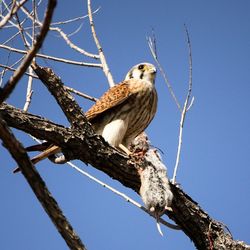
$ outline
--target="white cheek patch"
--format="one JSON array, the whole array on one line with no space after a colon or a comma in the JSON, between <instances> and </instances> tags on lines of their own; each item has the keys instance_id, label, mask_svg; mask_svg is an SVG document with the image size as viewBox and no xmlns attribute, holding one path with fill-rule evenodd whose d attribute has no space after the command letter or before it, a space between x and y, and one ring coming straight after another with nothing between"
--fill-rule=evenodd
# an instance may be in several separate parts
<instances>
[{"instance_id":1,"label":"white cheek patch","mask_svg":"<svg viewBox=\"0 0 250 250\"><path fill-rule=\"evenodd\" d=\"M141 79L141 77L142 71L141 71L137 69L133 70L133 71L132 75L134 79Z\"/></svg>"},{"instance_id":2,"label":"white cheek patch","mask_svg":"<svg viewBox=\"0 0 250 250\"><path fill-rule=\"evenodd\" d=\"M121 143L127 130L128 125L126 121L119 119L118 119L111 122L106 125L105 126L102 133L103 138L108 142L111 146L118 147Z\"/></svg>"}]
</instances>

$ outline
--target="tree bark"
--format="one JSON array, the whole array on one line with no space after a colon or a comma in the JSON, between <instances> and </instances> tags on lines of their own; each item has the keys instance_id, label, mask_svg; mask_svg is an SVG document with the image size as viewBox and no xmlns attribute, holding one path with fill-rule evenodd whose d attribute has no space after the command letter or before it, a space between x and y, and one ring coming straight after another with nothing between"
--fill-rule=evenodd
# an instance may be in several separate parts
<instances>
[{"instance_id":1,"label":"tree bark","mask_svg":"<svg viewBox=\"0 0 250 250\"><path fill-rule=\"evenodd\" d=\"M12 156L18 163L21 169L23 174L37 198L52 221L70 249L75 250L84 250L86 249L84 245L79 237L73 229L71 225L63 214L55 199L53 198L46 185L39 174L34 167L21 143L19 143L8 127L5 121L0 114L0 137L2 140L4 145Z\"/></svg>"},{"instance_id":2,"label":"tree bark","mask_svg":"<svg viewBox=\"0 0 250 250\"><path fill-rule=\"evenodd\" d=\"M94 134L81 109L70 94L65 89L61 81L51 70L35 65L34 69L36 73L51 93L55 98L70 122L72 126L68 128L61 126L41 117L30 114L4 103L0 107L0 114L9 126L21 130L38 138L45 140L61 147L64 154L67 160L78 159L87 164L91 164L94 167L104 172L124 185L139 193L140 185L140 181L138 169L147 166L147 161L143 157L139 162L124 155L106 143L102 137ZM197 249L207 250L216 249L250 249L250 246L240 241L233 240L232 236L227 232L222 224L212 219L196 202L177 186L171 184L171 189L174 195L172 206L173 211L167 211L166 214L179 225L183 231L194 243Z\"/></svg>"}]
</instances>

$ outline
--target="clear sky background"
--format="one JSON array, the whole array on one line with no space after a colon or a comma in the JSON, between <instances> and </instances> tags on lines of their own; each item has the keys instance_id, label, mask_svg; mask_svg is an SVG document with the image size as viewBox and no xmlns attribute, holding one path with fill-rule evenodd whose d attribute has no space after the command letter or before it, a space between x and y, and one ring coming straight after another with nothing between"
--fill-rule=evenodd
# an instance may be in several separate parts
<instances>
[{"instance_id":1,"label":"clear sky background","mask_svg":"<svg viewBox=\"0 0 250 250\"><path fill-rule=\"evenodd\" d=\"M96 0L92 4L93 10L101 6L100 11L94 15L97 33L116 82L121 81L132 66L140 62L148 61L154 63L146 43L146 37L154 27L157 40L159 58L168 75L178 99L183 103L186 94L188 81L188 52L183 23L188 27L192 44L193 68L193 95L195 99L193 107L188 113L184 129L182 154L177 180L185 191L213 218L226 224L235 238L250 243L250 201L249 196L250 184L249 180L250 172L250 112L250 0L189 0L124 1ZM182 231L173 231L163 226L164 238L159 235L154 220L117 196L78 173L67 165L57 166L45 160L37 166L48 187L88 249L96 250L155 249L159 250L168 249L188 250L195 249L193 244ZM8 250L21 249L25 250L68 249L21 174L15 175L11 173L16 163L1 145L0 150L0 222L0 249ZM168 175L172 176L176 156L180 115L159 72L155 83L159 96L159 105L157 115L146 131L152 143L163 151L163 161L168 167ZM68 65L41 60L40 65L51 67L62 79L65 84L93 96L98 97L109 87L101 70ZM33 86L34 92L33 99L29 111L67 126L68 123L52 97L40 82L36 81ZM89 61L67 47L57 34L49 33L41 53L81 61ZM87 13L86 1L59 1L54 21L67 20ZM96 52L91 36L87 19L84 19L82 29L70 39L78 45L91 52ZM80 162L76 162L80 167L140 202L139 196L99 171ZM27 81L24 76L8 102L13 105L23 108ZM25 147L34 143L30 138L22 133L15 131ZM66 33L71 33L81 24L79 23L62 26ZM84 110L90 108L91 102L76 97ZM0 42L4 42L12 31L0 30ZM0 49L0 63L6 63L7 53ZM11 45L23 49L19 42ZM10 61L15 61L16 57L12 53Z\"/></svg>"}]
</instances>

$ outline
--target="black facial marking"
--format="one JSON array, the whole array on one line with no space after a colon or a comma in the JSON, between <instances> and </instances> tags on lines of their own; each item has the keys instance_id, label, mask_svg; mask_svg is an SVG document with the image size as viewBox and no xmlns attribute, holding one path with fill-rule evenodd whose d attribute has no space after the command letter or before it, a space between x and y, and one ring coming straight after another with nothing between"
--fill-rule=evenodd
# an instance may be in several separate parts
<instances>
[{"instance_id":1,"label":"black facial marking","mask_svg":"<svg viewBox=\"0 0 250 250\"><path fill-rule=\"evenodd\" d=\"M140 75L140 79L143 79L144 74L143 71Z\"/></svg>"},{"instance_id":2,"label":"black facial marking","mask_svg":"<svg viewBox=\"0 0 250 250\"><path fill-rule=\"evenodd\" d=\"M139 70L142 70L144 67L143 63L142 65L141 63L138 67Z\"/></svg>"}]
</instances>

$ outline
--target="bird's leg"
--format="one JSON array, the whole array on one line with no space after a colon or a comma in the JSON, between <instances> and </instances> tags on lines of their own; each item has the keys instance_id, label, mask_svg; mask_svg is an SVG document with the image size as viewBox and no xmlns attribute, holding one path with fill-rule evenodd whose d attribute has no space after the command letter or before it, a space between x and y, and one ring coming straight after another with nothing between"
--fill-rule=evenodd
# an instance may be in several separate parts
<instances>
[{"instance_id":1,"label":"bird's leg","mask_svg":"<svg viewBox=\"0 0 250 250\"><path fill-rule=\"evenodd\" d=\"M60 147L56 146L57 145L53 145L47 149L31 159L32 163L35 164L44 159L48 158L50 155L58 153L61 151ZM16 173L20 171L20 168L18 167L13 170L13 173Z\"/></svg>"}]
</instances>

